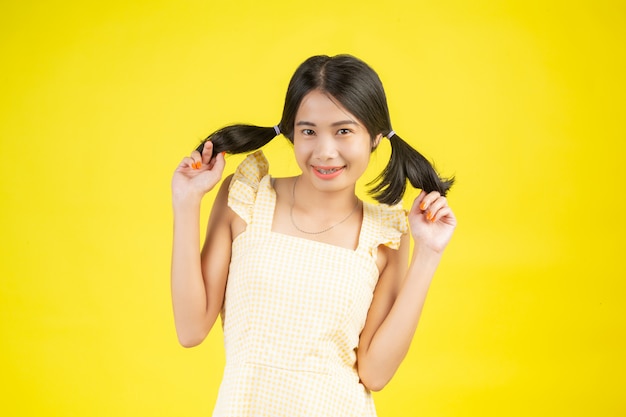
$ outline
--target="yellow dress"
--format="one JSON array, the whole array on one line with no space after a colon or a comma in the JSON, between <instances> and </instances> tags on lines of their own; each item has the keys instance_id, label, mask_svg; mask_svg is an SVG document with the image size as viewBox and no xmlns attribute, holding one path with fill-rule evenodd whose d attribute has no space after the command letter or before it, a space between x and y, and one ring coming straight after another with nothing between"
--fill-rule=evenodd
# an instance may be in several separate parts
<instances>
[{"instance_id":1,"label":"yellow dress","mask_svg":"<svg viewBox=\"0 0 626 417\"><path fill-rule=\"evenodd\" d=\"M364 217L357 250L352 250L271 231L276 195L268 174L268 163L260 150L246 158L238 168L231 182L228 204L247 224L247 229L234 240L232 247L232 256L222 316L226 361L223 378L213 417L243 417L256 416L280 417L317 416L357 417L377 416L370 392L360 382L356 367L356 350L378 278L378 270L375 263L377 248L381 244L397 249L401 236L408 228L405 213L399 205L393 207L364 203Z\"/></svg>"}]
</instances>

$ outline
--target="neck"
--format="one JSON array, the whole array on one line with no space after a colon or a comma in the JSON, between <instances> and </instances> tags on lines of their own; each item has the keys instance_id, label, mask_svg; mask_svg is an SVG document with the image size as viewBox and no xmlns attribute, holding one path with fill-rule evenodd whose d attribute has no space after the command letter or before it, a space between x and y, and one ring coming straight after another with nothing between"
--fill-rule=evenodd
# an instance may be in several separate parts
<instances>
[{"instance_id":1,"label":"neck","mask_svg":"<svg viewBox=\"0 0 626 417\"><path fill-rule=\"evenodd\" d=\"M354 202L353 206L347 214L338 219L336 214L346 210L342 206L341 210L336 210L331 204L330 208L328 199L324 199L324 207L315 208L308 205L304 205L300 204L300 210L303 214L308 212L309 222L310 225L317 225L322 226L318 229L312 230L299 227L294 218L294 209L297 203L296 188L299 177L295 177L292 192L292 201L290 211L290 217L293 227L301 233L309 235L320 235L330 231L336 227L341 225L353 216L359 206L359 201L352 190L351 197ZM334 199L342 202L337 201L336 204L342 205L346 198L342 197Z\"/></svg>"},{"instance_id":2,"label":"neck","mask_svg":"<svg viewBox=\"0 0 626 417\"><path fill-rule=\"evenodd\" d=\"M355 185L343 189L331 191L322 191L314 187L300 176L294 178L294 183L292 187L292 202L298 209L306 211L313 210L319 210L327 212L346 212L346 210L352 210L358 200L355 194Z\"/></svg>"}]
</instances>

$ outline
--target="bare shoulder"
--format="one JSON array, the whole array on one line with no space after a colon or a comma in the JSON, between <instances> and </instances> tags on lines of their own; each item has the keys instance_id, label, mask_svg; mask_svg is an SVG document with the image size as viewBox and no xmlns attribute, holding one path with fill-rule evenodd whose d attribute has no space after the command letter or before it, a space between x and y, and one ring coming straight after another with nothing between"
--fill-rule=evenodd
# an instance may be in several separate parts
<instances>
[{"instance_id":1,"label":"bare shoulder","mask_svg":"<svg viewBox=\"0 0 626 417\"><path fill-rule=\"evenodd\" d=\"M215 198L212 209L211 215L220 217L221 220L227 220L231 215L232 210L228 210L228 198L229 188L233 177L232 173L224 179L221 184L218 192Z\"/></svg>"},{"instance_id":2,"label":"bare shoulder","mask_svg":"<svg viewBox=\"0 0 626 417\"><path fill-rule=\"evenodd\" d=\"M272 177L271 179L271 183L274 190L278 199L282 199L291 198L291 191L296 177L280 177L276 178Z\"/></svg>"},{"instance_id":3,"label":"bare shoulder","mask_svg":"<svg viewBox=\"0 0 626 417\"><path fill-rule=\"evenodd\" d=\"M281 177L279 178L272 178L272 184L276 197L273 222L272 223L272 230L276 232L289 233L291 226L289 222L289 212L292 201L292 188L295 177Z\"/></svg>"}]
</instances>

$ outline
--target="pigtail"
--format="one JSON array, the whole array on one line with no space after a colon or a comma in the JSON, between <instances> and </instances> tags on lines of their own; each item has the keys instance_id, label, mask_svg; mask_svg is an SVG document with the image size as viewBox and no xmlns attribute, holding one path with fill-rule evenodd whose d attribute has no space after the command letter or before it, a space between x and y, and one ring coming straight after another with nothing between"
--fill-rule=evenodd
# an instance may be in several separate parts
<instances>
[{"instance_id":1,"label":"pigtail","mask_svg":"<svg viewBox=\"0 0 626 417\"><path fill-rule=\"evenodd\" d=\"M254 151L262 147L268 143L279 134L280 130L276 127L262 127L250 125L238 124L222 128L209 135L197 148L198 152L202 153L205 141L211 141L213 144L213 152L212 157L222 152L226 152L230 154L239 154Z\"/></svg>"},{"instance_id":2,"label":"pigtail","mask_svg":"<svg viewBox=\"0 0 626 417\"><path fill-rule=\"evenodd\" d=\"M389 139L391 146L391 156L389 162L381 174L368 185L381 181L373 187L370 192L378 202L391 205L396 204L400 201L406 189L407 178L413 187L427 192L436 191L445 196L454 182L454 178L443 179L437 173L432 165L425 157L394 133Z\"/></svg>"}]
</instances>

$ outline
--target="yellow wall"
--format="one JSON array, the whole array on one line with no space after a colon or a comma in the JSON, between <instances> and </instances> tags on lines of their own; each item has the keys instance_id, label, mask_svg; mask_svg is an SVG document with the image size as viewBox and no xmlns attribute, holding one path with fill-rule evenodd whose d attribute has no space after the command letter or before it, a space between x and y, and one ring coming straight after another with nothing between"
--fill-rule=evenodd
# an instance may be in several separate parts
<instances>
[{"instance_id":1,"label":"yellow wall","mask_svg":"<svg viewBox=\"0 0 626 417\"><path fill-rule=\"evenodd\" d=\"M1 235L0 290L0 409L4 416L209 416L221 376L223 354L219 329L201 347L187 351L177 345L169 301L169 260L171 244L170 175L178 161L208 132L234 121L271 125L279 120L286 85L297 64L312 54L349 52L363 58L378 71L386 86L395 130L430 157L445 175L457 174L458 182L449 198L461 222L435 281L411 352L393 382L376 397L380 416L619 416L626 414L626 334L623 173L625 143L626 5L621 1L320 1L301 3L289 1L192 1L156 0L91 2L67 1L8 1L0 15L2 93L0 97L0 231ZM278 176L295 172L295 163L277 165L290 156L290 148L282 139L266 150ZM385 149L373 159L372 177L384 165ZM230 157L227 170L232 171L240 157Z\"/></svg>"}]
</instances>

